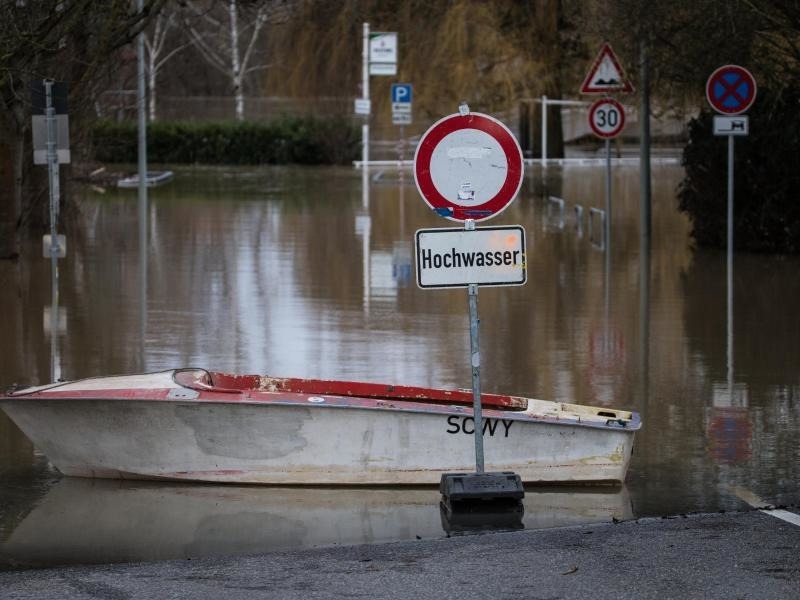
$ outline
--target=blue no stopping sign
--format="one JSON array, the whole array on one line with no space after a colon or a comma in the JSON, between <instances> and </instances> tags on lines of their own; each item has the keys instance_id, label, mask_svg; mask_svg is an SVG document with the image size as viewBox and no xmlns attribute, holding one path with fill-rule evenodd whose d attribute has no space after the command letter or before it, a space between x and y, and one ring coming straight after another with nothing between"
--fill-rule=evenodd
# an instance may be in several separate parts
<instances>
[{"instance_id":1,"label":"blue no stopping sign","mask_svg":"<svg viewBox=\"0 0 800 600\"><path fill-rule=\"evenodd\" d=\"M735 115L746 111L754 102L756 94L756 83L754 78L748 70L738 65L725 65L714 71L709 78L706 85L706 95L709 103L717 112L727 115Z\"/></svg>"}]
</instances>

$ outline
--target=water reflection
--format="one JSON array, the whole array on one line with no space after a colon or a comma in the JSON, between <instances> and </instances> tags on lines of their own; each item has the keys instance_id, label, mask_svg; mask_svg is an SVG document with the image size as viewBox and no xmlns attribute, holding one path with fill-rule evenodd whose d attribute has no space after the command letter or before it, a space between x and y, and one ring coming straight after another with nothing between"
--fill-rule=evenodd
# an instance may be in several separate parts
<instances>
[{"instance_id":1,"label":"water reflection","mask_svg":"<svg viewBox=\"0 0 800 600\"><path fill-rule=\"evenodd\" d=\"M349 544L441 537L448 534L529 527L543 528L632 518L629 495L624 487L596 490L535 490L526 494L524 505L492 513L477 511L444 516L439 507L440 493L433 489L345 489L169 484L64 478L49 487L43 497L0 540L0 568L76 563L96 563L215 556Z\"/></svg>"},{"instance_id":2,"label":"water reflection","mask_svg":"<svg viewBox=\"0 0 800 600\"><path fill-rule=\"evenodd\" d=\"M442 527L448 535L459 535L490 531L507 531L523 529L524 503L518 500L496 500L492 501L463 502L453 505L443 502L439 504Z\"/></svg>"},{"instance_id":3,"label":"water reflection","mask_svg":"<svg viewBox=\"0 0 800 600\"><path fill-rule=\"evenodd\" d=\"M397 382L425 386L470 387L468 315L464 290L419 290L414 283L412 238L415 229L449 226L423 204L408 173L389 169L364 185L362 173L353 170L272 167L253 169L177 169L174 183L151 191L148 208L147 290L141 288L136 195L113 189L102 195L78 189L71 200L81 205L82 223L69 231L69 254L59 262L58 363L65 378L190 366L288 376ZM797 503L800 474L800 329L795 300L800 294L800 258L740 254L736 256L733 394L728 393L725 254L691 249L686 218L676 212L675 189L682 175L680 167L656 166L653 170L653 228L650 246L639 243L638 169L628 166L613 168L614 207L612 268L606 270L604 256L575 225L575 207L580 204L585 225L590 209L603 207L603 167L549 167L545 183L538 168L526 172L522 196L497 219L497 224L520 224L527 230L528 284L522 287L481 291L481 376L485 390L558 400L605 404L639 410L643 416L627 484L635 517L745 507L732 489L747 489L772 504ZM17 263L0 262L0 314L4 315L0 348L0 385L49 381L52 338L42 316L50 301L50 270L37 239ZM16 531L20 516L36 514L38 498L47 491L54 474L17 428L0 413L0 532ZM424 522L444 536L437 497L426 504ZM548 195L564 198L563 228L548 216ZM548 511L527 509L522 520L527 528ZM609 520L601 497L587 498L601 508L594 518Z\"/></svg>"}]
</instances>

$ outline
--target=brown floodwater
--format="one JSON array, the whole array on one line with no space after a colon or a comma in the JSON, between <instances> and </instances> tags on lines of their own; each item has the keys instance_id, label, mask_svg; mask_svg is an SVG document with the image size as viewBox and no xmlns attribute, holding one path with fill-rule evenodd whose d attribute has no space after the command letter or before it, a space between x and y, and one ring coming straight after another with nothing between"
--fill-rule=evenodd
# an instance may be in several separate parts
<instances>
[{"instance_id":1,"label":"brown floodwater","mask_svg":"<svg viewBox=\"0 0 800 600\"><path fill-rule=\"evenodd\" d=\"M645 252L639 234L638 167L623 165L613 168L613 220L609 259L600 247L599 220L589 229L590 208L604 208L604 165L528 167L519 198L489 225L522 224L527 234L528 283L520 287L480 288L479 303L483 390L638 410L643 420L626 484L620 488L528 489L523 509L509 513L454 515L441 508L436 489L316 489L164 484L64 479L0 411L0 563L1 567L190 557L362 542L438 537L486 530L546 527L691 512L743 509L756 502L788 506L800 502L800 318L797 314L800 262L796 257L737 254L734 262L732 337L728 332L725 252L692 249L689 222L675 207L682 168L674 163L653 166L652 242ZM80 218L68 231L68 255L60 261L55 356L52 352L50 263L41 257L41 241L31 241L19 262L0 261L0 385L45 383L52 380L193 366L233 372L375 381L442 387L470 387L468 304L465 289L424 290L417 287L412 257L415 229L456 225L433 214L419 197L409 171L371 169L365 191L360 171L348 168L177 168L174 182L149 191L147 269L140 263L136 190L75 188L68 201L80 206Z\"/></svg>"}]
</instances>

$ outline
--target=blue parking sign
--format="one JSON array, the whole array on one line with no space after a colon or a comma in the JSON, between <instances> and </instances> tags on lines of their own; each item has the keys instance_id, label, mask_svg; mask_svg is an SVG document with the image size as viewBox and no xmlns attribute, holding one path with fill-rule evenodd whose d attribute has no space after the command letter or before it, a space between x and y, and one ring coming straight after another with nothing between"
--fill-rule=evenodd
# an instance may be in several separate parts
<instances>
[{"instance_id":1,"label":"blue parking sign","mask_svg":"<svg viewBox=\"0 0 800 600\"><path fill-rule=\"evenodd\" d=\"M400 84L391 84L391 99L392 103L412 103L412 84L404 83Z\"/></svg>"}]
</instances>

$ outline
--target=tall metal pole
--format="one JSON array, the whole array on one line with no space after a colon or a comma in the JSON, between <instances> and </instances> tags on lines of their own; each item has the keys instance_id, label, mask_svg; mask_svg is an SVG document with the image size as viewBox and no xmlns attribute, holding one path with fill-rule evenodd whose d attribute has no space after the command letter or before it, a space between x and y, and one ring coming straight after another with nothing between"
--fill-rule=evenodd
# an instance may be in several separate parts
<instances>
[{"instance_id":1,"label":"tall metal pole","mask_svg":"<svg viewBox=\"0 0 800 600\"><path fill-rule=\"evenodd\" d=\"M651 232L651 184L650 151L651 140L650 129L650 93L649 70L649 53L648 42L644 37L640 43L640 71L641 93L640 116L641 141L640 146L640 233L642 244L649 243Z\"/></svg>"},{"instance_id":2,"label":"tall metal pole","mask_svg":"<svg viewBox=\"0 0 800 600\"><path fill-rule=\"evenodd\" d=\"M364 22L363 27L362 67L362 99L366 100L370 100L369 85L369 34L370 30L369 23ZM366 169L369 161L369 121L371 114L365 116L362 126L362 169Z\"/></svg>"},{"instance_id":3,"label":"tall metal pole","mask_svg":"<svg viewBox=\"0 0 800 600\"><path fill-rule=\"evenodd\" d=\"M728 372L727 372L729 395L731 402L733 402L733 375L734 369L733 342L733 226L734 212L733 207L734 185L734 136L728 135L728 186L727 209L727 339L728 345L727 352Z\"/></svg>"},{"instance_id":4,"label":"tall metal pole","mask_svg":"<svg viewBox=\"0 0 800 600\"><path fill-rule=\"evenodd\" d=\"M137 45L138 73L137 104L138 108L138 200L137 206L138 214L140 277L140 367L142 371L146 371L145 356L145 345L147 322L147 243L148 239L147 216L147 205L148 201L147 188L147 148L146 144L147 134L145 78L145 48L144 31L138 35ZM143 12L143 0L137 0L137 8L140 14Z\"/></svg>"},{"instance_id":5,"label":"tall metal pole","mask_svg":"<svg viewBox=\"0 0 800 600\"><path fill-rule=\"evenodd\" d=\"M481 397L480 370L479 325L477 298L479 284L468 284L469 315L470 321L470 349L472 380L474 428L476 463L476 473L484 473L484 454ZM475 221L468 218L465 222L465 231L475 231Z\"/></svg>"},{"instance_id":6,"label":"tall metal pole","mask_svg":"<svg viewBox=\"0 0 800 600\"><path fill-rule=\"evenodd\" d=\"M543 94L541 102L541 112L542 110L541 126L542 130L541 135L541 163L543 168L547 168L547 96Z\"/></svg>"},{"instance_id":7,"label":"tall metal pole","mask_svg":"<svg viewBox=\"0 0 800 600\"><path fill-rule=\"evenodd\" d=\"M612 248L611 237L612 204L611 191L611 140L607 137L605 141L606 157L606 197L604 231L604 281L605 345L604 351L609 352L611 346L610 335L611 274L611 252Z\"/></svg>"},{"instance_id":8,"label":"tall metal pole","mask_svg":"<svg viewBox=\"0 0 800 600\"><path fill-rule=\"evenodd\" d=\"M57 340L58 336L59 280L58 262L59 246L57 231L57 223L59 211L60 191L59 166L57 151L57 142L56 121L53 94L53 81L45 80L46 117L47 139L46 145L49 182L50 249L51 271L51 313L50 318L51 354L50 377L52 382L58 380L60 375L58 365Z\"/></svg>"},{"instance_id":9,"label":"tall metal pole","mask_svg":"<svg viewBox=\"0 0 800 600\"><path fill-rule=\"evenodd\" d=\"M606 158L606 171L605 186L606 198L605 211L606 215L604 232L605 242L606 256L610 256L611 242L611 222L612 218L611 179L611 156L610 139L606 138L605 142Z\"/></svg>"}]
</instances>

